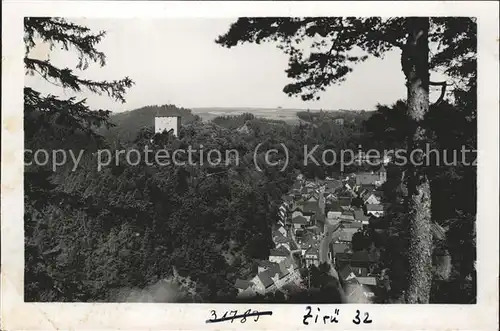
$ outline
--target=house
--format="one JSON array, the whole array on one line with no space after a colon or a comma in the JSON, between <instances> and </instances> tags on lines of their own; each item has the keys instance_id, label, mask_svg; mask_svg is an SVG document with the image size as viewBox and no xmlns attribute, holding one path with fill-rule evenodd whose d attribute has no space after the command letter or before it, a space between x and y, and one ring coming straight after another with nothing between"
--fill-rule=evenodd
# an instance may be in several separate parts
<instances>
[{"instance_id":1,"label":"house","mask_svg":"<svg viewBox=\"0 0 500 331\"><path fill-rule=\"evenodd\" d=\"M350 266L353 273L357 278L360 277L368 277L369 273L369 268L367 267L355 266L351 265L353 264L352 260ZM356 264L355 262L354 264Z\"/></svg>"},{"instance_id":2,"label":"house","mask_svg":"<svg viewBox=\"0 0 500 331\"><path fill-rule=\"evenodd\" d=\"M343 186L343 185L342 181L335 179L331 179L326 181L325 190L326 193L335 193L337 190L342 188Z\"/></svg>"},{"instance_id":3,"label":"house","mask_svg":"<svg viewBox=\"0 0 500 331\"><path fill-rule=\"evenodd\" d=\"M346 229L350 229L350 228L359 230L360 229L363 227L362 223L357 221L349 221L343 220L345 221L341 221L342 227Z\"/></svg>"},{"instance_id":4,"label":"house","mask_svg":"<svg viewBox=\"0 0 500 331\"><path fill-rule=\"evenodd\" d=\"M372 215L378 217L380 217L384 215L384 209L383 205L377 204L367 204L366 207L367 213L368 215Z\"/></svg>"},{"instance_id":5,"label":"house","mask_svg":"<svg viewBox=\"0 0 500 331\"><path fill-rule=\"evenodd\" d=\"M327 213L327 218L330 219L340 218L340 217L342 214L342 209L340 204L338 201L334 201L327 204L326 203L325 209Z\"/></svg>"},{"instance_id":6,"label":"house","mask_svg":"<svg viewBox=\"0 0 500 331\"><path fill-rule=\"evenodd\" d=\"M296 208L292 213L291 217L292 219L298 216L303 216L302 208Z\"/></svg>"},{"instance_id":7,"label":"house","mask_svg":"<svg viewBox=\"0 0 500 331\"><path fill-rule=\"evenodd\" d=\"M358 265L355 263L358 263L362 265L368 265L376 262L376 258L366 250L362 250L364 251L358 251L353 253L351 257L351 262L355 264L351 264L353 265Z\"/></svg>"},{"instance_id":8,"label":"house","mask_svg":"<svg viewBox=\"0 0 500 331\"><path fill-rule=\"evenodd\" d=\"M295 269L295 265L292 258L289 258L279 263L279 267L282 275L286 275L288 274Z\"/></svg>"},{"instance_id":9,"label":"house","mask_svg":"<svg viewBox=\"0 0 500 331\"><path fill-rule=\"evenodd\" d=\"M296 183L295 181L292 187L292 190L296 191L300 191L302 188L302 183L300 181L296 181Z\"/></svg>"},{"instance_id":10,"label":"house","mask_svg":"<svg viewBox=\"0 0 500 331\"><path fill-rule=\"evenodd\" d=\"M337 201L337 197L336 194L332 193L325 193L324 196L325 200L329 202Z\"/></svg>"},{"instance_id":11,"label":"house","mask_svg":"<svg viewBox=\"0 0 500 331\"><path fill-rule=\"evenodd\" d=\"M238 291L238 293L239 297L241 293L250 288L251 289L254 285L251 281L247 280L237 279L235 283L235 287ZM251 292L253 292L252 290Z\"/></svg>"},{"instance_id":12,"label":"house","mask_svg":"<svg viewBox=\"0 0 500 331\"><path fill-rule=\"evenodd\" d=\"M287 232L285 228L282 226L278 228L277 231L282 234L282 235L286 237L287 236Z\"/></svg>"},{"instance_id":13,"label":"house","mask_svg":"<svg viewBox=\"0 0 500 331\"><path fill-rule=\"evenodd\" d=\"M341 230L336 233L336 241L339 242L350 243L354 234L354 233L358 232L358 229L356 228L347 228L343 227Z\"/></svg>"},{"instance_id":14,"label":"house","mask_svg":"<svg viewBox=\"0 0 500 331\"><path fill-rule=\"evenodd\" d=\"M358 277L363 277L374 276L370 274L374 267L376 262L376 259L366 251L359 251L361 252L347 253L340 253L336 254L334 263L337 269L341 271L348 266L349 268L349 272Z\"/></svg>"},{"instance_id":15,"label":"house","mask_svg":"<svg viewBox=\"0 0 500 331\"><path fill-rule=\"evenodd\" d=\"M341 268L340 268L338 273L341 280L342 279L344 281L348 281L352 279L355 279L356 277L351 268L348 264L346 264Z\"/></svg>"},{"instance_id":16,"label":"house","mask_svg":"<svg viewBox=\"0 0 500 331\"><path fill-rule=\"evenodd\" d=\"M360 222L361 222L362 225L368 225L370 217L366 215L365 215L363 210L359 208L355 208L357 209L354 209L354 217L355 221Z\"/></svg>"},{"instance_id":17,"label":"house","mask_svg":"<svg viewBox=\"0 0 500 331\"><path fill-rule=\"evenodd\" d=\"M278 263L285 259L289 257L291 253L290 250L283 246L281 246L275 249L271 249L270 252L269 261L273 262Z\"/></svg>"},{"instance_id":18,"label":"house","mask_svg":"<svg viewBox=\"0 0 500 331\"><path fill-rule=\"evenodd\" d=\"M308 189L304 187L303 189L302 187L301 193L300 191L301 197L302 199L307 200L311 197L311 193Z\"/></svg>"},{"instance_id":19,"label":"house","mask_svg":"<svg viewBox=\"0 0 500 331\"><path fill-rule=\"evenodd\" d=\"M299 271L292 258L290 258L280 262L279 267L280 269L279 280L275 283L278 289L281 289L282 287L292 283L299 284L301 276Z\"/></svg>"},{"instance_id":20,"label":"house","mask_svg":"<svg viewBox=\"0 0 500 331\"><path fill-rule=\"evenodd\" d=\"M360 284L370 286L377 286L378 282L376 277L370 276L362 277L361 275L360 277L356 277L358 280Z\"/></svg>"},{"instance_id":21,"label":"house","mask_svg":"<svg viewBox=\"0 0 500 331\"><path fill-rule=\"evenodd\" d=\"M335 255L335 260L334 262L336 267L339 272L340 277L345 280L348 280L356 277L368 277L370 269L372 262L364 261L364 265L360 263L362 262L355 260L353 262L352 258L353 254L347 253L339 253Z\"/></svg>"},{"instance_id":22,"label":"house","mask_svg":"<svg viewBox=\"0 0 500 331\"><path fill-rule=\"evenodd\" d=\"M260 273L266 270L268 270L272 268L275 268L276 263L268 260L261 260L257 262L257 273Z\"/></svg>"},{"instance_id":23,"label":"house","mask_svg":"<svg viewBox=\"0 0 500 331\"><path fill-rule=\"evenodd\" d=\"M350 246L344 243L330 243L329 248L329 252L328 256L330 260L335 261L335 256L340 253L345 253L350 251Z\"/></svg>"},{"instance_id":24,"label":"house","mask_svg":"<svg viewBox=\"0 0 500 331\"><path fill-rule=\"evenodd\" d=\"M284 195L282 198L283 202L287 204L288 205L292 204L294 200L293 201L293 196L289 195Z\"/></svg>"},{"instance_id":25,"label":"house","mask_svg":"<svg viewBox=\"0 0 500 331\"><path fill-rule=\"evenodd\" d=\"M284 247L285 248L289 251L291 251L291 241L287 239L285 240L287 241L279 240L275 241L276 248Z\"/></svg>"},{"instance_id":26,"label":"house","mask_svg":"<svg viewBox=\"0 0 500 331\"><path fill-rule=\"evenodd\" d=\"M316 197L315 194L310 195L312 196L306 201L309 202L313 202L317 203L319 199L319 198Z\"/></svg>"},{"instance_id":27,"label":"house","mask_svg":"<svg viewBox=\"0 0 500 331\"><path fill-rule=\"evenodd\" d=\"M365 194L362 198L364 204L379 204L381 203L381 199L376 194L372 193L367 193L369 194Z\"/></svg>"},{"instance_id":28,"label":"house","mask_svg":"<svg viewBox=\"0 0 500 331\"><path fill-rule=\"evenodd\" d=\"M354 215L354 211L350 210L343 210L341 216L341 220L350 221L352 221L352 223L355 219Z\"/></svg>"},{"instance_id":29,"label":"house","mask_svg":"<svg viewBox=\"0 0 500 331\"><path fill-rule=\"evenodd\" d=\"M349 206L341 206L342 213L349 211L352 211L352 208Z\"/></svg>"},{"instance_id":30,"label":"house","mask_svg":"<svg viewBox=\"0 0 500 331\"><path fill-rule=\"evenodd\" d=\"M337 212L329 211L327 214L327 219L331 222L335 220L339 220L341 215L341 212Z\"/></svg>"},{"instance_id":31,"label":"house","mask_svg":"<svg viewBox=\"0 0 500 331\"><path fill-rule=\"evenodd\" d=\"M342 252L336 253L334 257L334 261L333 261L337 269L337 270L341 271L346 266L350 266L351 256L352 258L352 253L348 251L346 252Z\"/></svg>"},{"instance_id":32,"label":"house","mask_svg":"<svg viewBox=\"0 0 500 331\"><path fill-rule=\"evenodd\" d=\"M237 279L234 286L238 291L238 292L237 296L241 298L247 298L252 297L256 295L256 289L255 291L256 285L251 280L247 280Z\"/></svg>"},{"instance_id":33,"label":"house","mask_svg":"<svg viewBox=\"0 0 500 331\"><path fill-rule=\"evenodd\" d=\"M350 207L352 202L352 197L350 196L339 196L338 199L339 204L342 206Z\"/></svg>"},{"instance_id":34,"label":"house","mask_svg":"<svg viewBox=\"0 0 500 331\"><path fill-rule=\"evenodd\" d=\"M314 188L318 185L315 183L310 181L306 183L305 186L307 188Z\"/></svg>"},{"instance_id":35,"label":"house","mask_svg":"<svg viewBox=\"0 0 500 331\"><path fill-rule=\"evenodd\" d=\"M319 235L323 232L320 227L316 225L311 225L313 226L306 227L306 230L314 234L315 235Z\"/></svg>"},{"instance_id":36,"label":"house","mask_svg":"<svg viewBox=\"0 0 500 331\"><path fill-rule=\"evenodd\" d=\"M385 183L387 180L387 172L384 166L382 165L380 169L378 171L379 177L380 175L380 180L381 184Z\"/></svg>"},{"instance_id":37,"label":"house","mask_svg":"<svg viewBox=\"0 0 500 331\"><path fill-rule=\"evenodd\" d=\"M291 251L291 249L290 242L281 242L276 244L276 248L284 247L285 248L290 251Z\"/></svg>"},{"instance_id":38,"label":"house","mask_svg":"<svg viewBox=\"0 0 500 331\"><path fill-rule=\"evenodd\" d=\"M252 282L252 286L242 291L237 290L240 292L237 295L237 297L245 299L246 298L250 298L255 296L256 295L255 286Z\"/></svg>"},{"instance_id":39,"label":"house","mask_svg":"<svg viewBox=\"0 0 500 331\"><path fill-rule=\"evenodd\" d=\"M291 222L293 225L294 229L300 229L304 227L304 226L308 224L308 220L303 216L299 215L295 217L293 217Z\"/></svg>"},{"instance_id":40,"label":"house","mask_svg":"<svg viewBox=\"0 0 500 331\"><path fill-rule=\"evenodd\" d=\"M308 201L303 204L303 212L304 216L311 216L315 214L319 211L319 206L317 201L313 202Z\"/></svg>"},{"instance_id":41,"label":"house","mask_svg":"<svg viewBox=\"0 0 500 331\"><path fill-rule=\"evenodd\" d=\"M272 276L273 275L277 275L273 272L274 271L269 269L260 273L250 281L254 284L254 288L256 292L262 295L266 293L272 292L277 289Z\"/></svg>"},{"instance_id":42,"label":"house","mask_svg":"<svg viewBox=\"0 0 500 331\"><path fill-rule=\"evenodd\" d=\"M377 190L377 186L374 184L359 184L361 185L357 185L358 189L360 193L373 192Z\"/></svg>"},{"instance_id":43,"label":"house","mask_svg":"<svg viewBox=\"0 0 500 331\"><path fill-rule=\"evenodd\" d=\"M344 124L344 119L342 118L336 118L335 120L334 118L334 122L336 125L343 126Z\"/></svg>"},{"instance_id":44,"label":"house","mask_svg":"<svg viewBox=\"0 0 500 331\"><path fill-rule=\"evenodd\" d=\"M306 250L304 255L306 266L307 267L311 266L312 265L319 266L319 261L320 259L319 252L318 248L317 248L313 246Z\"/></svg>"},{"instance_id":45,"label":"house","mask_svg":"<svg viewBox=\"0 0 500 331\"><path fill-rule=\"evenodd\" d=\"M314 223L320 230L322 233L324 230L325 224L326 222L326 218L324 213L320 212L315 215L315 218Z\"/></svg>"},{"instance_id":46,"label":"house","mask_svg":"<svg viewBox=\"0 0 500 331\"><path fill-rule=\"evenodd\" d=\"M272 231L272 235L273 241L276 241L276 238L281 237L287 238L281 233L283 232L281 232L276 229ZM280 228L282 227L281 225Z\"/></svg>"},{"instance_id":47,"label":"house","mask_svg":"<svg viewBox=\"0 0 500 331\"><path fill-rule=\"evenodd\" d=\"M363 172L365 173L358 173L356 176L356 185L376 185L380 180L380 176L379 174L371 173Z\"/></svg>"}]
</instances>

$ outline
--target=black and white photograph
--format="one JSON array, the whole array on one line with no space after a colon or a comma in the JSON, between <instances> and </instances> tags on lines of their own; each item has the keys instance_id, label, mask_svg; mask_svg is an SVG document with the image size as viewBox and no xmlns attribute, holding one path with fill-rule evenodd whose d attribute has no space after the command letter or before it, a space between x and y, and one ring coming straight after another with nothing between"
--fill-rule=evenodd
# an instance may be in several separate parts
<instances>
[{"instance_id":1,"label":"black and white photograph","mask_svg":"<svg viewBox=\"0 0 500 331\"><path fill-rule=\"evenodd\" d=\"M498 311L498 69L498 30L489 33L497 39L483 48L479 42L481 18L473 13L426 15L381 15L380 9L369 15L307 13L257 15L157 16L118 17L97 15L24 15L15 23L22 26L22 50L2 55L2 66L23 61L15 70L23 84L22 97L9 112L19 119L7 118L2 110L2 217L8 209L17 218L2 219L2 303L6 297L7 264L22 267L15 290L21 303L64 304L181 304L186 310L204 303L204 322L251 323L255 328L277 309L300 307L294 325L334 326L338 318L355 324L380 323L367 309L347 314L342 303L357 307L417 304L431 305L472 309L481 303L479 289L491 286L487 302ZM20 236L6 234L6 222L20 228L22 251L13 254L4 244ZM477 77L479 60L494 64L490 70L478 70L493 82L488 91ZM19 133L17 156L3 154L13 131ZM482 2L483 8L497 9L488 26L498 28L498 3ZM4 196L13 194L23 207L17 212ZM478 119L492 116L488 128L481 129ZM481 241L477 231L489 232L491 242ZM119 1L102 8L121 8ZM15 156L17 168L6 164ZM4 308L2 318L15 313ZM14 183L8 171L21 178ZM491 165L480 171L481 161ZM176 330L175 323L161 322ZM56 328L57 315L50 315ZM483 147L487 139L494 147Z\"/></svg>"}]
</instances>

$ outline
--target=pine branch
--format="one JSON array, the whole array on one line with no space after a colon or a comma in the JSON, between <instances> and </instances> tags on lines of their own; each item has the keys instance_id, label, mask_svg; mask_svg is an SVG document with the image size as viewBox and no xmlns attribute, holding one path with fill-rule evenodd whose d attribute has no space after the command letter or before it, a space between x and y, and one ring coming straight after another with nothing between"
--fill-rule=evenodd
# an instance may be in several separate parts
<instances>
[{"instance_id":1,"label":"pine branch","mask_svg":"<svg viewBox=\"0 0 500 331\"><path fill-rule=\"evenodd\" d=\"M35 40L37 37L50 44L52 50L56 44L62 45L63 50L69 50L71 46L79 52L79 62L77 66L78 69L86 69L89 64L89 60L99 64L101 66L105 66L105 57L104 53L98 51L94 48L102 39L105 35L105 31L101 31L96 34L91 34L89 28L68 22L64 19L60 18L25 18L24 27L25 25L25 33L26 55L36 45Z\"/></svg>"},{"instance_id":2,"label":"pine branch","mask_svg":"<svg viewBox=\"0 0 500 331\"><path fill-rule=\"evenodd\" d=\"M82 79L75 75L70 68L60 69L54 66L47 60L46 61L25 57L24 61L27 71L30 71L40 73L42 77L48 80L49 77L59 81L64 88L69 88L76 92L81 92L82 85L92 92L101 95L105 93L112 98L123 103L125 102L124 96L126 92L125 89L130 88L133 84L132 80L128 77L121 80L109 81L94 81Z\"/></svg>"}]
</instances>

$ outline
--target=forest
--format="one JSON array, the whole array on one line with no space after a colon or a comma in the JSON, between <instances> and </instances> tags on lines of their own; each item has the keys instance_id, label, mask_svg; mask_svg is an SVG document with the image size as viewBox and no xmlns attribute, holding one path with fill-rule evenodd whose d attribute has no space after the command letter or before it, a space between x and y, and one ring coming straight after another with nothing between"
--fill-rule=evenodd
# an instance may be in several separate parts
<instances>
[{"instance_id":1,"label":"forest","mask_svg":"<svg viewBox=\"0 0 500 331\"><path fill-rule=\"evenodd\" d=\"M29 87L24 88L24 128L26 149L62 149L86 152L77 170L72 172L69 166L53 172L45 166L25 166L25 301L111 302L148 300L158 302L231 302L236 294L233 284L237 278L246 278L256 267L254 261L267 258L273 246L271 232L283 194L289 190L297 174L302 173L308 178L324 178L339 172L339 164L326 167L302 163L304 145L338 150L364 148L405 148L415 135L415 121L411 114L409 101L401 100L392 105L378 105L374 111L354 112L343 127L336 126L330 116L298 114L305 122L298 125L262 119L249 114L218 117L206 123L187 109L173 105L149 106L125 113L113 114L109 111L91 109L83 100L45 95ZM445 238L433 239L430 302L474 303L476 290L475 260L476 166L430 164L422 169L413 170L418 175L425 174L432 195L432 220L447 229ZM449 97L441 96L417 123L425 131L425 141L439 150L459 150L462 145L476 150L477 123L476 116L476 76L475 59L458 55L475 51L475 23L465 18L447 21L434 20L448 47L432 59L434 65L449 67L449 74L461 78L464 84L452 90ZM66 20L57 18L25 18L26 55L24 61L27 74L36 75L77 92L105 93L119 102L125 102L126 91L135 83L128 77L111 81L93 81L82 79L70 68L57 68L49 62L30 58L30 50L39 42L60 46L81 56L77 68L85 68L91 61L105 66L105 55L95 49L106 32L95 32ZM412 233L407 218L410 199L402 192L411 190L411 171L395 167L390 169L389 180L385 185L386 197L394 207L386 217L388 235L381 237L374 233L366 233L366 245L372 245L381 253L383 266L391 275L391 292L387 302L401 302L410 282ZM119 163L98 171L95 166L95 152L99 149L143 149L147 144L151 149L200 147L222 151L236 149L240 154L240 165L230 167L155 165ZM286 172L266 166L261 173L253 166L253 150L258 143L264 144L263 150L279 146L284 141L290 151L290 161ZM257 38L266 38L275 34L286 39L299 21L277 22L283 29L274 32L272 22L257 22L257 27L244 20L238 23L251 32L263 29ZM153 118L159 114L182 116L182 126L179 138L153 132ZM321 303L330 285L319 269L306 299ZM232 28L219 42L232 46L238 37ZM369 52L376 53L385 50L381 45L371 45L366 37L365 44ZM315 27L320 35L329 29L329 25L319 19ZM293 94L296 87L290 86L285 90ZM373 37L373 31L365 31L365 36Z\"/></svg>"}]
</instances>

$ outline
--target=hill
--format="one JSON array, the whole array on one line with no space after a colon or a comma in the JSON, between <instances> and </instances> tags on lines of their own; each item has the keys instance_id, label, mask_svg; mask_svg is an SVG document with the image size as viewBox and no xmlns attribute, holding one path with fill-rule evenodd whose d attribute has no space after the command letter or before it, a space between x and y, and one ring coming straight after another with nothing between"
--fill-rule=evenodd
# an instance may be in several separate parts
<instances>
[{"instance_id":1,"label":"hill","mask_svg":"<svg viewBox=\"0 0 500 331\"><path fill-rule=\"evenodd\" d=\"M351 118L357 114L359 115L362 111L346 110L327 110L311 109L311 110L295 108L283 108L279 107L275 108L261 108L239 107L203 107L201 108L193 108L192 110L193 114L200 116L205 121L210 121L219 116L226 116L241 115L247 113L251 113L257 117L261 117L267 119L284 121L290 124L297 124L305 119L297 115L299 114L309 112L313 114L321 113L328 114L331 118L346 117ZM366 113L370 113L368 110Z\"/></svg>"},{"instance_id":2,"label":"hill","mask_svg":"<svg viewBox=\"0 0 500 331\"><path fill-rule=\"evenodd\" d=\"M329 121L338 118L343 118L348 122L355 122L359 124L368 117L371 112L347 110L310 110L286 108L260 108L238 107L208 107L188 109L171 105L152 106L147 106L134 110L111 114L111 122L116 126L109 129L101 129L99 133L108 138L117 138L123 141L131 141L135 139L138 132L145 127L154 127L154 116L181 116L181 124L187 124L198 120L209 121L213 121L219 125L226 127L231 126L225 122L235 122L233 126L240 127L245 124L245 116L251 114L253 118L257 118L289 124L293 125L311 123L315 126L325 121Z\"/></svg>"}]
</instances>

